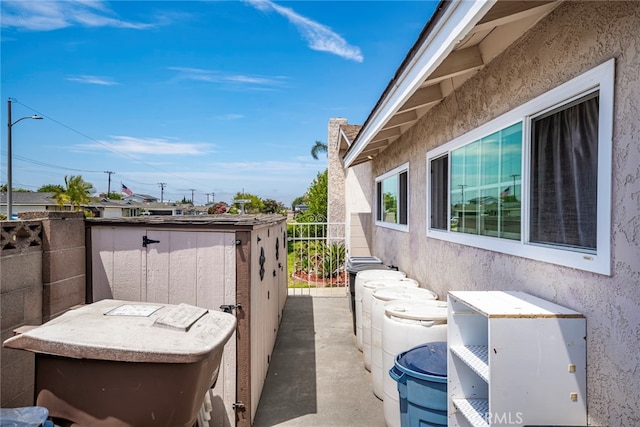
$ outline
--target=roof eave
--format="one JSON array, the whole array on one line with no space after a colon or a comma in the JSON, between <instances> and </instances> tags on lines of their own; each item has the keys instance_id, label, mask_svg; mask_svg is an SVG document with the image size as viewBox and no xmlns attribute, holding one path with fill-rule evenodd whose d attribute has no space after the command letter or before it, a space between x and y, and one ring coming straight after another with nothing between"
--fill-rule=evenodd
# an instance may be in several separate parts
<instances>
[{"instance_id":1,"label":"roof eave","mask_svg":"<svg viewBox=\"0 0 640 427\"><path fill-rule=\"evenodd\" d=\"M424 81L444 60L451 53L458 42L472 29L493 6L497 0L477 0L469 1L441 2L434 21L430 21L414 46L369 116L352 145L350 146L343 159L344 167L352 166L378 133L388 121L420 86Z\"/></svg>"}]
</instances>

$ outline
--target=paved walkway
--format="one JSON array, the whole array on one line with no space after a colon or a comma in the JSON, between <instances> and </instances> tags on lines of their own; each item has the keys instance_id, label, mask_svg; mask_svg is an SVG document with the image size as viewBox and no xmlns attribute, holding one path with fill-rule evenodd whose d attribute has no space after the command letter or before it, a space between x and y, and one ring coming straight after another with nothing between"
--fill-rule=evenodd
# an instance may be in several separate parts
<instances>
[{"instance_id":1,"label":"paved walkway","mask_svg":"<svg viewBox=\"0 0 640 427\"><path fill-rule=\"evenodd\" d=\"M363 356L356 348L348 297L328 297L290 296L287 301L266 381L253 425L259 427L286 426L349 427L353 426L372 427L385 427L382 401L374 396L369 372L364 369Z\"/></svg>"}]
</instances>

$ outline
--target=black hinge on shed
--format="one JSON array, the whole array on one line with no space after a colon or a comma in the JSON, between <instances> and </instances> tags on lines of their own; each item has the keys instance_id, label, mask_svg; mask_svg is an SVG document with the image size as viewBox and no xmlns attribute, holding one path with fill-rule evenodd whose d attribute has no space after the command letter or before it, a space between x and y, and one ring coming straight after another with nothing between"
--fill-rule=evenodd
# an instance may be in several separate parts
<instances>
[{"instance_id":1,"label":"black hinge on shed","mask_svg":"<svg viewBox=\"0 0 640 427\"><path fill-rule=\"evenodd\" d=\"M150 244L154 243L158 243L160 242L159 240L155 240L149 239L145 234L142 239L142 245L143 247L147 247Z\"/></svg>"}]
</instances>

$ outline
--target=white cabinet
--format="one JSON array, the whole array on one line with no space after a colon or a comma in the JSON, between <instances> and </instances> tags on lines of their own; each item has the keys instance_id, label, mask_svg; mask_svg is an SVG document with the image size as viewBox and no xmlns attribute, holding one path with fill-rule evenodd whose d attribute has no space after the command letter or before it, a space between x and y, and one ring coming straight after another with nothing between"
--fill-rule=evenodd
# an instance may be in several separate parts
<instances>
[{"instance_id":1,"label":"white cabinet","mask_svg":"<svg viewBox=\"0 0 640 427\"><path fill-rule=\"evenodd\" d=\"M477 291L448 292L448 408L449 426L560 425L586 425L586 320L582 314L523 292Z\"/></svg>"}]
</instances>

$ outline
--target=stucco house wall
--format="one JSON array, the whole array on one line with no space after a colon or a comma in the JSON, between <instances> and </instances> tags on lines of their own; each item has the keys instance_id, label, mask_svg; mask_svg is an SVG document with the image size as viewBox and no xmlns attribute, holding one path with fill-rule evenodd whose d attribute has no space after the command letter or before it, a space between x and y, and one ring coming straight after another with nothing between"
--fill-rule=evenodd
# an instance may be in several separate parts
<instances>
[{"instance_id":1,"label":"stucco house wall","mask_svg":"<svg viewBox=\"0 0 640 427\"><path fill-rule=\"evenodd\" d=\"M349 256L371 256L372 229L371 226L373 222L372 217L372 206L370 201L374 198L374 177L372 173L372 166L370 162L366 162L352 167L347 170L345 182L345 191L346 223L345 224Z\"/></svg>"},{"instance_id":2,"label":"stucco house wall","mask_svg":"<svg viewBox=\"0 0 640 427\"><path fill-rule=\"evenodd\" d=\"M640 426L640 392L638 378L640 360L640 119L640 2L572 2L561 5L452 94L431 110L397 141L372 161L373 178L409 161L409 233L372 225L372 253L388 264L393 264L444 298L449 290L521 290L576 310L587 317L588 389L588 417L590 425ZM612 276L602 275L434 239L426 237L426 156L427 152L550 90L611 58L615 58L615 80L613 138L612 229ZM373 202L373 191L367 190Z\"/></svg>"},{"instance_id":3,"label":"stucco house wall","mask_svg":"<svg viewBox=\"0 0 640 427\"><path fill-rule=\"evenodd\" d=\"M328 222L335 224L344 224L345 243L348 256L370 256L371 228L371 205L369 201L372 197L373 185L373 177L370 163L364 163L347 169L343 169L341 142L345 136L340 136L342 127L349 126L346 118L330 118L328 126L328 186L329 190L328 197Z\"/></svg>"}]
</instances>

